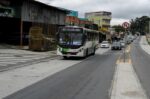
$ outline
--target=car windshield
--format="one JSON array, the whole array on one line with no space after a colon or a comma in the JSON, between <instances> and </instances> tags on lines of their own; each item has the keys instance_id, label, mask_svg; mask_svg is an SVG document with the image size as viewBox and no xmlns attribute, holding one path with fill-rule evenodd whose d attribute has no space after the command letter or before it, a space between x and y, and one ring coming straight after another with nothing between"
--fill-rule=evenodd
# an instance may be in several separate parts
<instances>
[{"instance_id":1,"label":"car windshield","mask_svg":"<svg viewBox=\"0 0 150 99\"><path fill-rule=\"evenodd\" d=\"M120 45L120 42L113 42L112 46L113 45Z\"/></svg>"}]
</instances>

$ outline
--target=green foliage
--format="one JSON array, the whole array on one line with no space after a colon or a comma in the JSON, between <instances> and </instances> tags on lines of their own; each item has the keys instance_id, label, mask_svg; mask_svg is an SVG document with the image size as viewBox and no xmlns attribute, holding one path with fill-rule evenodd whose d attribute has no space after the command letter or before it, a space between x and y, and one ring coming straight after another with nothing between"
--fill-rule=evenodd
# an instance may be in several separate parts
<instances>
[{"instance_id":1,"label":"green foliage","mask_svg":"<svg viewBox=\"0 0 150 99\"><path fill-rule=\"evenodd\" d=\"M150 19L148 16L143 16L139 18L138 17L135 19L133 19L129 22L131 23L130 30L132 33L138 32L143 33L148 32L148 28Z\"/></svg>"}]
</instances>

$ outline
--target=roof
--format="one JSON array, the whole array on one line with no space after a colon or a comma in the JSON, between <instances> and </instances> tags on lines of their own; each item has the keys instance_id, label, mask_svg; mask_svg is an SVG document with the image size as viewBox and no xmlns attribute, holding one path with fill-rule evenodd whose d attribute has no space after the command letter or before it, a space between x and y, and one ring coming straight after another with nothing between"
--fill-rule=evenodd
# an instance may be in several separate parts
<instances>
[{"instance_id":1,"label":"roof","mask_svg":"<svg viewBox=\"0 0 150 99\"><path fill-rule=\"evenodd\" d=\"M113 14L111 12L105 11L99 11L95 12L86 12L86 14L97 13L104 13Z\"/></svg>"},{"instance_id":2,"label":"roof","mask_svg":"<svg viewBox=\"0 0 150 99\"><path fill-rule=\"evenodd\" d=\"M25 1L37 4L38 5L49 8L53 8L57 10L62 11L66 13L69 13L71 11L67 9L54 6L44 3L41 2L36 0L7 0L7 1L14 2L18 4L24 2ZM8 2L6 2L6 3L7 3Z\"/></svg>"},{"instance_id":3,"label":"roof","mask_svg":"<svg viewBox=\"0 0 150 99\"><path fill-rule=\"evenodd\" d=\"M66 13L70 13L70 10L67 9L54 6L44 3L40 2L41 1L31 0L25 0L23 1L27 1L35 3L42 6L50 8L54 8L55 9Z\"/></svg>"},{"instance_id":4,"label":"roof","mask_svg":"<svg viewBox=\"0 0 150 99\"><path fill-rule=\"evenodd\" d=\"M70 10L67 9L54 6L44 3L41 2L36 0L7 0L6 2L0 1L5 4L6 3L8 5L7 3L12 2L18 4L20 4L25 1L28 2L32 2L30 3L36 4L43 7L52 8L63 12L67 14L70 13ZM8 1L10 2L7 2Z\"/></svg>"}]
</instances>

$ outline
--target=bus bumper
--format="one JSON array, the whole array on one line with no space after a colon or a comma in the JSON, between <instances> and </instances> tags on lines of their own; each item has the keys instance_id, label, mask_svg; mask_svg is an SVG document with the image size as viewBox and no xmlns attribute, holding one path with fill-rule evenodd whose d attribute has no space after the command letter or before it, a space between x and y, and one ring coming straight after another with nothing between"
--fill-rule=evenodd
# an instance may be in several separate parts
<instances>
[{"instance_id":1,"label":"bus bumper","mask_svg":"<svg viewBox=\"0 0 150 99\"><path fill-rule=\"evenodd\" d=\"M84 57L84 51L78 52L68 52L64 54L59 50L57 50L57 55L61 56L74 57Z\"/></svg>"}]
</instances>

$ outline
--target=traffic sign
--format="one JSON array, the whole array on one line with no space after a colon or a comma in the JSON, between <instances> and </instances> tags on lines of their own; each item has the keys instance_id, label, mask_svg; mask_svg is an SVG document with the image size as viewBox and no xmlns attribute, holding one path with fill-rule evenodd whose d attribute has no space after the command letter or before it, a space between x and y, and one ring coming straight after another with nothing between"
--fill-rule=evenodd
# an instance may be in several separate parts
<instances>
[{"instance_id":1,"label":"traffic sign","mask_svg":"<svg viewBox=\"0 0 150 99\"><path fill-rule=\"evenodd\" d=\"M125 22L122 24L123 28L127 29L129 27L129 23L127 22Z\"/></svg>"}]
</instances>

